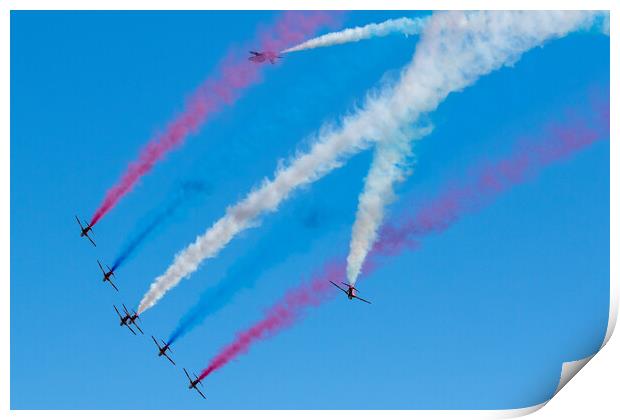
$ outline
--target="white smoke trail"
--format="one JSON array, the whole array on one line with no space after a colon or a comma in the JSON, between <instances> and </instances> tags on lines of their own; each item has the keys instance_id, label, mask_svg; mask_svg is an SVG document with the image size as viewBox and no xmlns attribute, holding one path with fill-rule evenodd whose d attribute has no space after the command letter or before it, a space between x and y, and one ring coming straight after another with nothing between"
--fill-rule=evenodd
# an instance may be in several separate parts
<instances>
[{"instance_id":1,"label":"white smoke trail","mask_svg":"<svg viewBox=\"0 0 620 420\"><path fill-rule=\"evenodd\" d=\"M364 107L343 119L339 127L322 127L309 151L295 156L286 167L277 170L273 179L266 181L235 206L229 207L224 216L176 257L165 273L156 278L141 301L138 312L143 312L154 305L169 290L196 270L204 259L213 257L239 232L257 224L261 215L272 211L296 189L315 181L341 165L351 155L370 146L375 141L413 136L411 125L421 114L433 111L449 93L460 90L474 83L479 77L507 64L514 63L522 53L548 39L559 37L593 23L596 12L445 12L434 14L428 21L412 61L408 64L395 84L383 87L380 92L368 96Z\"/></svg>"},{"instance_id":2,"label":"white smoke trail","mask_svg":"<svg viewBox=\"0 0 620 420\"><path fill-rule=\"evenodd\" d=\"M283 51L281 53L287 53L341 44L354 42L375 37L383 37L391 34L397 32L407 35L416 35L422 30L427 18L408 18L405 17L397 19L391 19L381 23L374 23L366 25L362 27L349 28L344 30L327 34L314 38Z\"/></svg>"},{"instance_id":3,"label":"white smoke trail","mask_svg":"<svg viewBox=\"0 0 620 420\"><path fill-rule=\"evenodd\" d=\"M425 127L416 131L411 138L400 136L396 138L380 142L376 147L371 167L365 180L364 191L360 194L356 218L352 230L349 254L347 258L347 277L349 284L354 285L358 277L367 254L376 240L379 228L384 218L385 209L395 198L393 187L394 183L403 181L410 170L409 160L412 154L411 148L412 144L411 140L419 139L426 136L432 131L432 127Z\"/></svg>"},{"instance_id":4,"label":"white smoke trail","mask_svg":"<svg viewBox=\"0 0 620 420\"><path fill-rule=\"evenodd\" d=\"M433 21L434 28L429 30L441 35L442 39L426 37L418 47L420 60L427 60L433 68L428 69L430 75L437 71L436 64L440 63L437 53L442 48L441 56L463 62L477 56L481 59L482 68L493 68L493 63L510 62L519 58L519 54L543 41L550 36L560 36L565 33L561 26L556 28L557 32L552 33L557 16L538 15L534 18L525 17L520 19L512 14L498 16L494 16L494 20L480 24L486 13L453 20L458 29L452 31L446 26L439 26ZM349 254L347 258L347 277L349 284L355 285L366 257L375 242L384 217L385 208L395 199L392 185L403 180L405 176L406 163L411 154L411 139L386 139L378 146L362 192L359 198L358 207L351 237ZM602 33L609 34L608 16L601 15L599 22ZM572 17L562 15L560 20L571 25ZM585 15L582 23L589 25L593 18ZM492 37L491 43L484 39L485 36ZM519 28L512 35L507 32ZM461 32L462 27L467 27L465 33ZM517 54L511 60L510 54ZM541 24L540 28L532 27ZM454 76L461 77L456 72Z\"/></svg>"}]
</instances>

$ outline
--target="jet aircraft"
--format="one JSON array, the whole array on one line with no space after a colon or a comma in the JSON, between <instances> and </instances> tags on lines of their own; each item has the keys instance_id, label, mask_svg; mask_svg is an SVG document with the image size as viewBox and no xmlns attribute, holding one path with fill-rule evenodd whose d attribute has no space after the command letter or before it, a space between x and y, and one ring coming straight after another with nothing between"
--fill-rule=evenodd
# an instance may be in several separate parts
<instances>
[{"instance_id":1,"label":"jet aircraft","mask_svg":"<svg viewBox=\"0 0 620 420\"><path fill-rule=\"evenodd\" d=\"M195 389L205 400L206 398L204 394L203 394L197 386L198 384L202 385L202 383L200 379L194 374L195 378L193 381L185 368L183 368L184 371L188 379L190 384L188 388L191 389Z\"/></svg>"},{"instance_id":2,"label":"jet aircraft","mask_svg":"<svg viewBox=\"0 0 620 420\"><path fill-rule=\"evenodd\" d=\"M163 348L158 342L153 335L152 338L158 348L159 352L158 355L159 357L164 356L174 365L176 365L174 361L172 360L166 352L167 352L169 349L171 353L172 351L170 347L170 344L165 342L166 341L161 340L163 344Z\"/></svg>"},{"instance_id":3,"label":"jet aircraft","mask_svg":"<svg viewBox=\"0 0 620 420\"><path fill-rule=\"evenodd\" d=\"M250 57L248 57L249 60L256 63L262 63L268 60L271 64L275 64L276 60L283 58L283 57L272 51L258 52L254 51L250 51Z\"/></svg>"},{"instance_id":4,"label":"jet aircraft","mask_svg":"<svg viewBox=\"0 0 620 420\"><path fill-rule=\"evenodd\" d=\"M337 284L331 281L329 282L331 283L346 294L349 300L357 299L369 304L371 303L371 302L360 297L356 294L357 290L355 287L346 283L341 283L347 287L347 290L344 289Z\"/></svg>"},{"instance_id":5,"label":"jet aircraft","mask_svg":"<svg viewBox=\"0 0 620 420\"><path fill-rule=\"evenodd\" d=\"M98 259L97 262L103 274L103 282L109 282L114 289L118 292L118 289L111 279L112 276L115 277L114 271L108 266L106 264L108 271L106 272L101 264Z\"/></svg>"},{"instance_id":6,"label":"jet aircraft","mask_svg":"<svg viewBox=\"0 0 620 420\"><path fill-rule=\"evenodd\" d=\"M95 233L92 229L92 225L85 223L87 227L83 227L82 223L76 215L75 217L79 225L81 230L80 237L86 237L95 247L96 245L93 239L88 235L89 231L91 233Z\"/></svg>"},{"instance_id":7,"label":"jet aircraft","mask_svg":"<svg viewBox=\"0 0 620 420\"><path fill-rule=\"evenodd\" d=\"M131 328L130 324L132 323L131 320L131 316L126 309L124 305L122 306L125 310L125 315L121 315L121 314L118 309L115 305L113 305L115 310L119 317L120 323L120 327L125 326L135 335L136 335L135 331Z\"/></svg>"}]
</instances>

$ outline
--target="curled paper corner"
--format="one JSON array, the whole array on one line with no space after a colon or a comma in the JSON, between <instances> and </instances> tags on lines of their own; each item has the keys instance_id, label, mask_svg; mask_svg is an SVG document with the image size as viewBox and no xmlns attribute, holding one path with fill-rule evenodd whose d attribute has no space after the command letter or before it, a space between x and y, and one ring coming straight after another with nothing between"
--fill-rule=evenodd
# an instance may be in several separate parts
<instances>
[{"instance_id":1,"label":"curled paper corner","mask_svg":"<svg viewBox=\"0 0 620 420\"><path fill-rule=\"evenodd\" d=\"M589 356L576 360L563 363L558 384L551 398L539 404L518 409L500 410L493 412L495 414L494 418L514 418L524 416L536 412L547 404L551 399L557 395L566 384L608 343L615 329L618 315L618 305L620 298L618 291L618 282L610 279L610 302L608 323L605 336L599 349Z\"/></svg>"},{"instance_id":2,"label":"curled paper corner","mask_svg":"<svg viewBox=\"0 0 620 420\"><path fill-rule=\"evenodd\" d=\"M533 413L539 410L547 404L596 354L598 351L594 353L594 354L582 359L563 363L559 382L552 396L547 400L535 405L518 409L500 410L494 412L496 419L515 418L525 416Z\"/></svg>"},{"instance_id":3,"label":"curled paper corner","mask_svg":"<svg viewBox=\"0 0 620 420\"><path fill-rule=\"evenodd\" d=\"M557 387L553 395L554 396L583 368L598 352L598 351L593 354L589 356L582 359L577 360L563 363L559 382Z\"/></svg>"},{"instance_id":4,"label":"curled paper corner","mask_svg":"<svg viewBox=\"0 0 620 420\"><path fill-rule=\"evenodd\" d=\"M494 414L493 418L497 419L501 419L516 418L528 415L533 413L537 411L547 404L548 400L543 402L529 407L520 408L516 409L500 410L493 412Z\"/></svg>"},{"instance_id":5,"label":"curled paper corner","mask_svg":"<svg viewBox=\"0 0 620 420\"><path fill-rule=\"evenodd\" d=\"M591 355L581 359L563 363L559 383L552 397L556 395L595 355L607 344L612 335L616 325L618 305L617 304L617 295L615 300L612 294L612 300L610 303L610 309L607 330L603 341L598 350Z\"/></svg>"}]
</instances>

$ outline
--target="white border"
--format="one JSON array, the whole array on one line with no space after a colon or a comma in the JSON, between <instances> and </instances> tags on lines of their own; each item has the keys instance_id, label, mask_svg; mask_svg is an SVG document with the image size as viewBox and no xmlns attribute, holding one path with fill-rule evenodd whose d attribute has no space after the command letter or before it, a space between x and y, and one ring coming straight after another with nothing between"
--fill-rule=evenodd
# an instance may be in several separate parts
<instances>
[{"instance_id":1,"label":"white border","mask_svg":"<svg viewBox=\"0 0 620 420\"><path fill-rule=\"evenodd\" d=\"M0 69L4 98L0 120L4 139L1 144L0 158L2 210L0 229L4 234L2 245L3 292L2 297L2 332L4 337L9 337L10 323L10 259L10 200L10 163L10 10L146 10L150 9L165 10L244 10L274 9L413 10L488 9L493 10L519 9L543 10L560 8L566 10L591 9L611 10L611 28L618 28L617 7L613 1L595 0L590 1L568 0L560 2L548 0L507 0L500 3L487 0L458 1L454 0L434 1L393 0L388 3L375 0L308 0L304 1L264 0L259 3L246 0L229 0L224 3L209 3L198 0L119 0L97 1L59 0L53 2L40 0L0 1L0 51L3 64ZM616 342L603 351L600 362L595 357L592 368L574 387L570 386L552 401L561 400L564 405L555 404L538 414L566 418L577 418L597 412L610 418L618 414L617 387L612 381L616 381L618 372L620 348ZM156 411L14 411L9 414L21 418L42 417L82 418L87 414L89 418L130 417L166 418L172 415L203 419L205 415L220 418L234 418L245 413L259 419L288 419L293 413L286 411ZM610 308L609 322L603 346L609 342L617 320L620 273L614 256L618 254L618 224L614 215L620 214L618 202L618 168L613 163L618 162L618 146L611 141L610 240ZM320 414L329 418L367 418L371 416L398 418L500 418L515 417L535 412L547 403L514 410L482 411L375 411L367 412L345 411L325 411ZM3 362L2 377L0 381L0 414L7 414L10 404L10 346L7 339L0 349ZM611 115L618 115L615 97L618 87L618 44L611 30ZM577 372L593 359L593 354L583 360L564 363L558 393ZM295 420L314 419L316 413L309 411L294 411ZM611 138L618 138L618 128L612 117L611 122ZM577 389L586 396L585 401L576 393ZM588 401L598 404L593 408L588 407Z\"/></svg>"}]
</instances>

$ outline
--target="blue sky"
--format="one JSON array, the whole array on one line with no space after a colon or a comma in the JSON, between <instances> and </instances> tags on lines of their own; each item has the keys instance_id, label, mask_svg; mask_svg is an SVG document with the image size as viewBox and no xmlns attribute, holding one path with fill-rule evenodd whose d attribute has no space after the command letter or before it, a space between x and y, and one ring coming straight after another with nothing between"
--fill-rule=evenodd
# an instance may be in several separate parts
<instances>
[{"instance_id":1,"label":"blue sky","mask_svg":"<svg viewBox=\"0 0 620 420\"><path fill-rule=\"evenodd\" d=\"M557 383L562 362L587 356L599 346L606 330L609 296L609 143L603 142L549 169L448 230L425 241L422 249L397 256L361 284L362 294L373 301L371 308L339 299L311 312L304 322L262 344L207 379L207 403L187 390L183 371L156 357L153 342L120 329L111 304L135 306L154 277L163 272L175 254L274 169L281 158L289 157L318 126L352 109L385 74L398 71L412 56L417 38L396 36L289 55L281 65L266 69L264 82L249 89L235 107L223 111L161 164L96 227L97 249L79 238L73 215L89 218L108 189L147 139L179 110L185 98L212 70L231 44L250 40L257 25L273 20L275 13L153 12L11 12L11 408L153 409L374 408L514 408L537 403L551 395ZM255 284L175 345L176 363L198 372L239 329L248 326L287 288L297 284L330 257L346 254L357 201L373 152L367 151L283 204L279 213L266 217L259 228L248 230L144 316L144 331L165 338L208 286L252 277ZM452 95L430 116L436 131L416 145L416 172L397 190L403 199L390 208L394 214L404 210L405 203L420 202L478 161L506 153L515 142L549 120L561 118L565 107L581 103L591 86L609 86L609 38L593 34L575 34L525 54L515 66L498 70L464 91ZM120 293L101 283L96 258L109 264L134 234L173 201L181 184L199 181L205 191L182 205L117 273ZM343 23L345 27L402 16L416 16L415 12L350 12Z\"/></svg>"}]
</instances>

